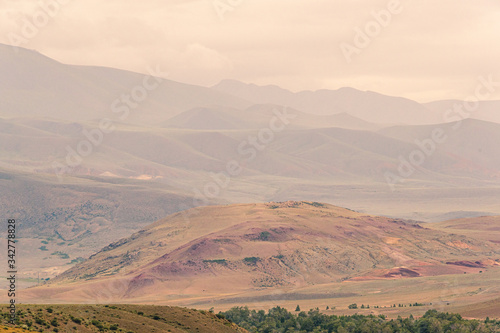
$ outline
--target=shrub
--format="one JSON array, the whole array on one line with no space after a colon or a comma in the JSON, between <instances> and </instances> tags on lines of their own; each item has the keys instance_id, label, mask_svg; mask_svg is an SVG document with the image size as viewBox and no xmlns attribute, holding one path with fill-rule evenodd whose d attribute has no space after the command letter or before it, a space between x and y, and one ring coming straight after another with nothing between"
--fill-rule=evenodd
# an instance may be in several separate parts
<instances>
[{"instance_id":1,"label":"shrub","mask_svg":"<svg viewBox=\"0 0 500 333\"><path fill-rule=\"evenodd\" d=\"M203 260L204 263L214 263L219 264L226 265L227 263L225 259L215 259L211 260Z\"/></svg>"},{"instance_id":2,"label":"shrub","mask_svg":"<svg viewBox=\"0 0 500 333\"><path fill-rule=\"evenodd\" d=\"M243 259L244 263L251 265L256 265L256 263L261 259L257 257L247 257Z\"/></svg>"},{"instance_id":3,"label":"shrub","mask_svg":"<svg viewBox=\"0 0 500 333\"><path fill-rule=\"evenodd\" d=\"M258 239L262 241L268 241L270 239L271 233L267 231L264 231L259 234Z\"/></svg>"}]
</instances>

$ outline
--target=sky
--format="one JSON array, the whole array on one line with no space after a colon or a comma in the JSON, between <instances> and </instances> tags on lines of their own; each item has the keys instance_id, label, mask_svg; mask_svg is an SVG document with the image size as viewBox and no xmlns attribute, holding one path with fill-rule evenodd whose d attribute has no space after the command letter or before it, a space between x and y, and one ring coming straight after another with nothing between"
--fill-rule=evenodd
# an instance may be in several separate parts
<instances>
[{"instance_id":1,"label":"sky","mask_svg":"<svg viewBox=\"0 0 500 333\"><path fill-rule=\"evenodd\" d=\"M438 1L422 0L211 0L39 0L0 0L0 43L11 44L36 50L61 62L69 64L105 66L147 73L147 68L158 66L168 73L168 79L210 87L225 78L263 85L274 84L293 91L327 89L350 87L410 98L422 102L444 99L464 99L473 94L479 77L491 76L500 82L500 0L442 0ZM489 98L500 99L500 86Z\"/></svg>"}]
</instances>

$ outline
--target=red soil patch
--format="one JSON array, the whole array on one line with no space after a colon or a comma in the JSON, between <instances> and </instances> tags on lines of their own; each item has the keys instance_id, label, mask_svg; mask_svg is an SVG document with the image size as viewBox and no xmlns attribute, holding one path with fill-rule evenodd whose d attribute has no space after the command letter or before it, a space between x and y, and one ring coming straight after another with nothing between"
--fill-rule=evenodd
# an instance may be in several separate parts
<instances>
[{"instance_id":1,"label":"red soil patch","mask_svg":"<svg viewBox=\"0 0 500 333\"><path fill-rule=\"evenodd\" d=\"M416 271L406 268L402 267L398 267L392 269L387 273L383 276L387 278L404 277L417 277L421 274Z\"/></svg>"},{"instance_id":2,"label":"red soil patch","mask_svg":"<svg viewBox=\"0 0 500 333\"><path fill-rule=\"evenodd\" d=\"M454 265L466 267L477 268L485 268L486 266L480 262L478 261L474 262L470 261L455 261L453 262L446 262L446 264L450 265Z\"/></svg>"}]
</instances>

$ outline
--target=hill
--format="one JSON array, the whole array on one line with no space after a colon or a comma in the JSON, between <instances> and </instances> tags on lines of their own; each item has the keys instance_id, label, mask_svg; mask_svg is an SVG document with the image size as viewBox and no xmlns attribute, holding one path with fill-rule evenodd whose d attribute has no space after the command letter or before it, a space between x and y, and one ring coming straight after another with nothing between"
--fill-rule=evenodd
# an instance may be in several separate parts
<instances>
[{"instance_id":1,"label":"hill","mask_svg":"<svg viewBox=\"0 0 500 333\"><path fill-rule=\"evenodd\" d=\"M179 300L213 301L218 298L223 303L245 303L251 299L264 301L270 292L276 296L267 300L280 299L276 294L283 293L283 297L291 299L359 296L358 292L349 291L307 294L301 295L300 289L327 285L344 282L385 281L444 276L468 272L474 274L487 267L496 268L500 250L496 244L433 230L400 220L366 215L330 205L313 202L286 202L282 203L251 204L205 207L172 215L127 238L109 245L86 261L63 273L46 286L29 290L30 297L41 297L48 301L89 300L93 299L144 302ZM482 263L471 267L461 264L470 261ZM261 296L249 297L257 291Z\"/></svg>"},{"instance_id":2,"label":"hill","mask_svg":"<svg viewBox=\"0 0 500 333\"><path fill-rule=\"evenodd\" d=\"M166 185L161 187L147 186L138 179L127 179L65 176L64 182L58 182L55 175L39 175L20 172L14 172L0 169L0 185L2 192L0 199L0 212L3 216L16 219L18 236L22 245L17 249L23 260L22 278L31 279L31 284L39 277L43 279L51 278L99 250L105 244L109 244L138 230L167 215L194 206L190 195Z\"/></svg>"},{"instance_id":3,"label":"hill","mask_svg":"<svg viewBox=\"0 0 500 333\"><path fill-rule=\"evenodd\" d=\"M225 130L258 129L269 127L269 119L272 119L276 111L282 112L283 107L275 104L257 104L243 110L236 109L212 108L195 108L184 112L175 116L163 123L164 127L169 128L179 128L197 130ZM358 130L377 130L384 126L365 121L345 113L341 113L329 115L318 115L302 112L292 108L287 108L287 112L294 115L293 122L286 128L297 129L308 129L334 127Z\"/></svg>"},{"instance_id":4,"label":"hill","mask_svg":"<svg viewBox=\"0 0 500 333\"><path fill-rule=\"evenodd\" d=\"M470 112L465 111L464 114L469 113L470 118L491 122L500 123L500 115L498 112L500 105L500 101L496 100L491 100L489 101L478 101L477 104L471 104L475 108ZM457 113L449 113L448 109L449 110L456 110L456 106L463 107L461 106L467 105L466 102L458 100L442 100L423 104L426 108L433 112L444 115L442 118L443 122L446 118L445 115L454 115L451 117L457 117Z\"/></svg>"},{"instance_id":5,"label":"hill","mask_svg":"<svg viewBox=\"0 0 500 333\"><path fill-rule=\"evenodd\" d=\"M17 311L20 326L26 329L5 328L5 332L23 332L36 330L40 331L61 332L90 332L117 331L133 333L150 332L188 332L225 333L238 332L242 333L249 332L224 319L218 317L212 313L184 308L161 306L99 305L39 305L27 304L18 306ZM2 309L1 315L5 317L8 313ZM3 317L2 324L6 323Z\"/></svg>"},{"instance_id":6,"label":"hill","mask_svg":"<svg viewBox=\"0 0 500 333\"><path fill-rule=\"evenodd\" d=\"M117 127L112 133L106 134L88 157L79 155L76 151L80 144L86 140L84 134L94 131L97 125L92 122L79 123L36 119L16 119L0 120L0 125L7 130L0 134L3 144L0 148L0 166L7 168L14 166L20 171L36 173L81 176L108 176L149 180L168 179L177 186L191 188L184 183L174 181L179 177L194 179L202 178L209 172L221 172L229 161L234 160L244 165L256 176L251 179L258 185L267 185L267 176L295 178L294 182L305 183L327 176L330 181L355 183L361 180L373 185L386 182L386 171L398 176L402 157L408 160L413 151L422 149L414 140L425 141L435 126L394 127L376 132L329 126L340 120L350 119L361 128L370 124L355 121L352 117L338 116L309 117L294 110L289 110L293 115L305 119L273 135L272 140L255 148L250 143L251 138L267 127L273 116L273 110L283 110L275 106L253 107L245 112L205 108L195 109L180 115L165 128L155 128L127 125ZM426 187L429 181L437 182L437 186L483 186L500 181L500 165L498 149L492 142L498 137L498 124L476 121L464 121L459 132L452 130L453 125L441 125L447 136L447 141L441 144L418 165L409 177L396 184L401 185L406 180L417 181L416 185ZM473 135L478 131L485 133L484 137Z\"/></svg>"},{"instance_id":7,"label":"hill","mask_svg":"<svg viewBox=\"0 0 500 333\"><path fill-rule=\"evenodd\" d=\"M429 228L455 234L466 235L489 242L500 244L500 216L481 216L481 217L457 219L435 223L425 224Z\"/></svg>"},{"instance_id":8,"label":"hill","mask_svg":"<svg viewBox=\"0 0 500 333\"><path fill-rule=\"evenodd\" d=\"M500 176L500 148L496 143L500 138L500 124L471 119L465 119L458 122L428 126L402 126L392 127L380 130L379 133L383 134L389 137L407 142L415 143L417 140L422 146L424 141L428 143L437 129L442 134L443 142L435 142L433 148L427 144L429 150L429 161L436 154L453 157L454 161L448 164L434 165L430 166L433 170L448 174L465 174L492 179L498 179Z\"/></svg>"}]
</instances>

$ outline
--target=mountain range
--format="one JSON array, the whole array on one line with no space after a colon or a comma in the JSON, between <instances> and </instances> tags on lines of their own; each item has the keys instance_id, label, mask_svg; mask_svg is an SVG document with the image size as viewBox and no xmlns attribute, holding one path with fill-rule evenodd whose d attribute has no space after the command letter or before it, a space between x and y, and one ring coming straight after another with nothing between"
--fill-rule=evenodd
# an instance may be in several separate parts
<instances>
[{"instance_id":1,"label":"mountain range","mask_svg":"<svg viewBox=\"0 0 500 333\"><path fill-rule=\"evenodd\" d=\"M450 108L464 102L446 100L426 103L349 88L294 93L276 86L258 86L227 79L212 87L203 87L171 81L161 68L145 69L146 75L116 69L62 64L33 50L19 48L16 54L9 45L0 45L0 157L1 215L21 220L19 232L29 245L20 250L26 259L24 272L29 277L53 277L109 244L140 230L170 214L205 205L299 201L322 202L350 208L361 213L431 222L500 214L497 198L500 194L500 149L496 143L500 132L499 101L481 101L471 118L448 117Z\"/></svg>"}]
</instances>

